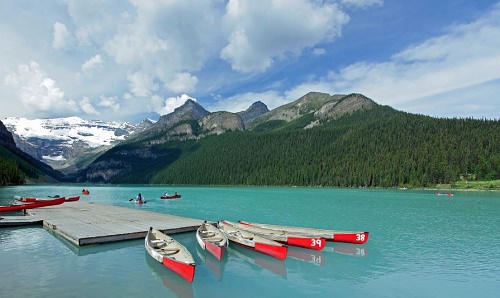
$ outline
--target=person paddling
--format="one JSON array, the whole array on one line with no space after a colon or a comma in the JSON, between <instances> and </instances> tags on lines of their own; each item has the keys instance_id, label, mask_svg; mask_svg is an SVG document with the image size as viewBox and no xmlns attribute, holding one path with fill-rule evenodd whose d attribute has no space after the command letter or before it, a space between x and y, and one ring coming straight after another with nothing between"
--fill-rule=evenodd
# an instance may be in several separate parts
<instances>
[{"instance_id":1,"label":"person paddling","mask_svg":"<svg viewBox=\"0 0 500 298\"><path fill-rule=\"evenodd\" d=\"M136 198L136 203L143 203L143 199L144 200L141 194L140 192Z\"/></svg>"}]
</instances>

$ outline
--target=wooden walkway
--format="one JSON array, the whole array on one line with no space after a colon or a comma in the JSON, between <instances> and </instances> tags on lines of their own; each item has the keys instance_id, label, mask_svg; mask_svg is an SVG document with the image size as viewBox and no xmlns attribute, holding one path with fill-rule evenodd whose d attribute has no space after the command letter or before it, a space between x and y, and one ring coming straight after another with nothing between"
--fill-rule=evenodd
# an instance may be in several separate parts
<instances>
[{"instance_id":1,"label":"wooden walkway","mask_svg":"<svg viewBox=\"0 0 500 298\"><path fill-rule=\"evenodd\" d=\"M151 226L164 232L170 234L192 231L196 230L204 220L195 219L129 208L90 202L68 202L60 205L27 210L28 216L9 216L1 214L0 227L43 223L44 227L74 244L80 246L125 240L144 238Z\"/></svg>"}]
</instances>

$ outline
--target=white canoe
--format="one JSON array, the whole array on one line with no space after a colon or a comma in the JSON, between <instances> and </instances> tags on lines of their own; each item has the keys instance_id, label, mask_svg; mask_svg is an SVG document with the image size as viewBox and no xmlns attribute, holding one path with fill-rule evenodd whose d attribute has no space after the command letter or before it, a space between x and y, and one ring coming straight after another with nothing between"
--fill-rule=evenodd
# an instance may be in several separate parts
<instances>
[{"instance_id":1,"label":"white canoe","mask_svg":"<svg viewBox=\"0 0 500 298\"><path fill-rule=\"evenodd\" d=\"M288 248L288 247L278 242L261 236L245 230L236 227L225 221L221 221L219 224L219 229L226 234L227 238L231 241L242 246L271 256L280 260L285 260Z\"/></svg>"},{"instance_id":2,"label":"white canoe","mask_svg":"<svg viewBox=\"0 0 500 298\"><path fill-rule=\"evenodd\" d=\"M229 241L226 235L213 224L207 223L206 221L201 224L196 233L196 238L198 243L202 249L206 250L216 257L219 260L221 260Z\"/></svg>"},{"instance_id":3,"label":"white canoe","mask_svg":"<svg viewBox=\"0 0 500 298\"><path fill-rule=\"evenodd\" d=\"M150 256L152 257L169 269L176 273L186 280L191 283L194 279L195 265L194 259L190 252L180 243L171 237L154 228L150 227L150 228L145 239L145 247Z\"/></svg>"},{"instance_id":4,"label":"white canoe","mask_svg":"<svg viewBox=\"0 0 500 298\"><path fill-rule=\"evenodd\" d=\"M296 234L283 230L275 230L252 225L248 225L240 223L236 223L224 221L238 228L273 240L284 244L301 247L309 249L318 250L322 250L325 246L325 239L320 237L307 236Z\"/></svg>"},{"instance_id":5,"label":"white canoe","mask_svg":"<svg viewBox=\"0 0 500 298\"><path fill-rule=\"evenodd\" d=\"M310 228L290 226L277 225L256 223L251 222L239 221L240 224L259 227L281 231L286 231L298 235L313 237L318 237L325 238L326 241L341 242L360 244L364 244L368 240L369 232L361 231L345 231L333 230Z\"/></svg>"}]
</instances>

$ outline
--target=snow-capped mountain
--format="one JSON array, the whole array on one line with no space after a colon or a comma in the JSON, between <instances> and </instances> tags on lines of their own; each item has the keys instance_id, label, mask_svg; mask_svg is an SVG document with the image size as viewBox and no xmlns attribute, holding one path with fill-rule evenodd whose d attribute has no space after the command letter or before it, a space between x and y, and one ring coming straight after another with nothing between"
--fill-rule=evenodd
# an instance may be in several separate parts
<instances>
[{"instance_id":1,"label":"snow-capped mountain","mask_svg":"<svg viewBox=\"0 0 500 298\"><path fill-rule=\"evenodd\" d=\"M77 117L58 118L48 119L30 119L15 117L10 117L1 120L8 130L13 134L17 147L36 158L48 164L56 169L64 169L71 165L75 164L76 159L82 158L86 155L95 153L108 148L117 142L122 141L132 134L142 131L156 122L152 120L147 119L138 124L134 124L126 122L106 122L98 120L87 120Z\"/></svg>"}]
</instances>

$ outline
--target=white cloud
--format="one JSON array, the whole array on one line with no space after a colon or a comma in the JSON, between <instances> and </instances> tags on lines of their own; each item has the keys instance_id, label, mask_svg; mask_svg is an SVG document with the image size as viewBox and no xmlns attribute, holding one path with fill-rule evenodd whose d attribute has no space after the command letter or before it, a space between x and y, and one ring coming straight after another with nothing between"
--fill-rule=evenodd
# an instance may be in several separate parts
<instances>
[{"instance_id":1,"label":"white cloud","mask_svg":"<svg viewBox=\"0 0 500 298\"><path fill-rule=\"evenodd\" d=\"M119 65L123 65L135 73L143 73L148 74L147 82L154 80L155 84L136 83L138 78L129 77L131 93L141 96L154 94L158 89L157 84L177 93L193 92L198 79L191 73L201 69L208 58L216 53L220 38L220 31L216 30L221 10L217 8L217 2L209 1L153 1L131 1L135 12L132 17L128 14L123 14L126 18L126 22L120 26L118 31L104 45L105 52Z\"/></svg>"},{"instance_id":2,"label":"white cloud","mask_svg":"<svg viewBox=\"0 0 500 298\"><path fill-rule=\"evenodd\" d=\"M100 112L97 111L91 103L89 99L90 98L84 97L80 102L80 107L83 111L85 113L91 115L100 115Z\"/></svg>"},{"instance_id":3,"label":"white cloud","mask_svg":"<svg viewBox=\"0 0 500 298\"><path fill-rule=\"evenodd\" d=\"M188 99L193 99L191 100L196 101L196 99L186 94L182 94L182 95L174 97L170 97L163 100L159 97L153 97L152 101L155 106L155 112L156 112L161 115L165 115L171 113L178 107L184 104Z\"/></svg>"},{"instance_id":4,"label":"white cloud","mask_svg":"<svg viewBox=\"0 0 500 298\"><path fill-rule=\"evenodd\" d=\"M139 97L146 97L151 96L153 91L157 91L159 87L158 83L156 82L154 77L148 73L140 71L127 75L127 79L130 85L129 89L132 94Z\"/></svg>"},{"instance_id":5,"label":"white cloud","mask_svg":"<svg viewBox=\"0 0 500 298\"><path fill-rule=\"evenodd\" d=\"M83 72L91 71L92 69L101 68L103 67L103 60L100 54L94 56L85 62L83 64L81 68Z\"/></svg>"},{"instance_id":6,"label":"white cloud","mask_svg":"<svg viewBox=\"0 0 500 298\"><path fill-rule=\"evenodd\" d=\"M196 84L198 83L198 79L194 76L188 73L178 73L172 81L165 83L165 87L172 91L176 93L187 92L194 92L195 90Z\"/></svg>"},{"instance_id":7,"label":"white cloud","mask_svg":"<svg viewBox=\"0 0 500 298\"><path fill-rule=\"evenodd\" d=\"M37 62L32 61L29 65L18 65L17 72L7 75L5 79L5 84L14 89L18 99L19 99L26 109L33 112L39 111L56 113L65 111L76 112L78 109L77 104L72 100L66 99L62 90L58 88L55 81L47 76L47 74L42 70Z\"/></svg>"},{"instance_id":8,"label":"white cloud","mask_svg":"<svg viewBox=\"0 0 500 298\"><path fill-rule=\"evenodd\" d=\"M332 89L339 93L359 92L369 96L379 102L399 108L410 102L415 106L415 100L445 93L500 79L500 37L500 4L490 13L472 23L450 27L447 33L412 46L399 53L395 54L391 60L379 63L367 62L360 62L353 64L338 71L332 71L323 81L331 83Z\"/></svg>"},{"instance_id":9,"label":"white cloud","mask_svg":"<svg viewBox=\"0 0 500 298\"><path fill-rule=\"evenodd\" d=\"M276 0L268 1L265 6L260 1L240 0L230 0L227 5L224 22L228 35L227 45L223 48L220 54L221 58L231 64L233 69L242 72L262 72L269 68L275 60L290 54L295 55L300 54L303 49L314 46L319 43L332 41L341 34L341 29L349 20L349 16L340 10L335 4L324 2L300 0Z\"/></svg>"},{"instance_id":10,"label":"white cloud","mask_svg":"<svg viewBox=\"0 0 500 298\"><path fill-rule=\"evenodd\" d=\"M313 54L317 56L320 56L326 54L326 50L323 48L314 48L313 50Z\"/></svg>"},{"instance_id":11,"label":"white cloud","mask_svg":"<svg viewBox=\"0 0 500 298\"><path fill-rule=\"evenodd\" d=\"M340 0L341 3L347 5L354 6L358 7L365 8L376 5L380 6L383 5L384 0Z\"/></svg>"},{"instance_id":12,"label":"white cloud","mask_svg":"<svg viewBox=\"0 0 500 298\"><path fill-rule=\"evenodd\" d=\"M286 104L291 101L281 95L276 91L268 91L259 93L249 92L241 94L218 100L210 106L210 110L215 111L226 111L236 113L248 109L251 105L257 101L261 101L267 105L270 110L282 105ZM294 99L295 101L298 97Z\"/></svg>"},{"instance_id":13,"label":"white cloud","mask_svg":"<svg viewBox=\"0 0 500 298\"><path fill-rule=\"evenodd\" d=\"M100 96L100 101L98 102L98 106L109 108L113 111L116 112L119 110L120 106L120 105L118 102L118 98L114 96L112 97Z\"/></svg>"},{"instance_id":14,"label":"white cloud","mask_svg":"<svg viewBox=\"0 0 500 298\"><path fill-rule=\"evenodd\" d=\"M57 22L53 24L54 36L52 45L54 49L59 49L66 48L71 42L71 34L70 32L64 24Z\"/></svg>"}]
</instances>

